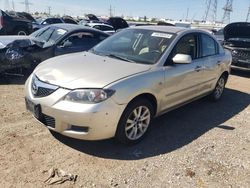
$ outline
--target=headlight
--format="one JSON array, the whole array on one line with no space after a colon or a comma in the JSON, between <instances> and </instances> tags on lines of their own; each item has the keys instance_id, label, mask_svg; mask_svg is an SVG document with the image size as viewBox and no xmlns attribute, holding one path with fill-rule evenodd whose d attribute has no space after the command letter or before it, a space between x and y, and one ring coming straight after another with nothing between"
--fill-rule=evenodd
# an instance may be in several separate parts
<instances>
[{"instance_id":1,"label":"headlight","mask_svg":"<svg viewBox=\"0 0 250 188\"><path fill-rule=\"evenodd\" d=\"M77 89L79 90L74 90L70 92L70 93L66 95L65 100L74 102L87 103L98 103L103 101L107 99L113 95L116 92L112 90L96 89Z\"/></svg>"}]
</instances>

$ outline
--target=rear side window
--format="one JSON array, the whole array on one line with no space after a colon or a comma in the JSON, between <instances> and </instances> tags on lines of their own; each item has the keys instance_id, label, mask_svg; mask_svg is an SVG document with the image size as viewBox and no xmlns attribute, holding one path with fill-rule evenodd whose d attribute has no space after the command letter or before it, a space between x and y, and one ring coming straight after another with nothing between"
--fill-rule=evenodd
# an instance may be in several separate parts
<instances>
[{"instance_id":1,"label":"rear side window","mask_svg":"<svg viewBox=\"0 0 250 188\"><path fill-rule=\"evenodd\" d=\"M217 45L218 46L215 40L209 36L204 34L202 34L201 37L202 41L201 39L202 43L201 45L202 49L201 47L202 53L202 57L205 57L214 55L218 54L217 49L218 49Z\"/></svg>"}]
</instances>

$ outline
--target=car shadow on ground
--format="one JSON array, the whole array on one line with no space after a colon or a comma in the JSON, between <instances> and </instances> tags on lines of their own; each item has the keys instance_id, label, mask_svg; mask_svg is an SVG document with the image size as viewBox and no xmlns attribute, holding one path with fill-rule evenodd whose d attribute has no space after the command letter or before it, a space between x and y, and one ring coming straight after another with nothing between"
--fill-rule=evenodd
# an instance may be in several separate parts
<instances>
[{"instance_id":1,"label":"car shadow on ground","mask_svg":"<svg viewBox=\"0 0 250 188\"><path fill-rule=\"evenodd\" d=\"M250 78L250 71L236 70L231 70L231 74L234 75L247 78Z\"/></svg>"},{"instance_id":2,"label":"car shadow on ground","mask_svg":"<svg viewBox=\"0 0 250 188\"><path fill-rule=\"evenodd\" d=\"M57 139L66 145L79 151L95 156L103 158L123 160L137 160L152 157L171 152L188 144L205 134L210 130L215 128L218 129L222 129L225 131L232 131L237 128L237 124L223 124L228 120L245 109L250 103L250 95L245 93L230 89L226 89L224 95L218 103L208 101L206 98L202 99L175 110L155 119L148 135L139 144L132 146L126 146L118 143L113 139L102 141L94 141L96 142L85 141L69 138L56 133L52 133Z\"/></svg>"}]
</instances>

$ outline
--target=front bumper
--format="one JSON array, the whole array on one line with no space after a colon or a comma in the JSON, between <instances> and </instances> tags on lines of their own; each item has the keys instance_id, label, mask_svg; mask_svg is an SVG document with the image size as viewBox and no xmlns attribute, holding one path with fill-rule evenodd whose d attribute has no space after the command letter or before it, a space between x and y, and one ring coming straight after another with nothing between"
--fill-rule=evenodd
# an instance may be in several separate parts
<instances>
[{"instance_id":1,"label":"front bumper","mask_svg":"<svg viewBox=\"0 0 250 188\"><path fill-rule=\"evenodd\" d=\"M31 101L33 104L38 105L41 110L41 117L43 118L38 120L46 125L49 129L69 137L86 140L99 140L111 138L115 136L116 129L121 116L126 106L127 105L119 105L110 98L107 100L97 104L83 104L71 102L62 99L70 92L70 90L62 88L57 89L55 92L46 97L38 98L34 97L31 91L31 79L29 78L25 84L26 100Z\"/></svg>"},{"instance_id":2,"label":"front bumper","mask_svg":"<svg viewBox=\"0 0 250 188\"><path fill-rule=\"evenodd\" d=\"M245 60L241 60L238 58L233 58L233 62L232 63L231 68L237 70L250 71L250 60L249 62Z\"/></svg>"}]
</instances>

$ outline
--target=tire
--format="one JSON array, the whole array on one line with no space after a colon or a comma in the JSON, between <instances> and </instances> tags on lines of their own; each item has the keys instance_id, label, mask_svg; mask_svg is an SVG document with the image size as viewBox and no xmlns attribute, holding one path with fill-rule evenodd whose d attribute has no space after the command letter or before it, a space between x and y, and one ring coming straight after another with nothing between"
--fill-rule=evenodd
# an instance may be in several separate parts
<instances>
[{"instance_id":1,"label":"tire","mask_svg":"<svg viewBox=\"0 0 250 188\"><path fill-rule=\"evenodd\" d=\"M24 36L28 35L28 31L24 28L17 28L16 30L15 28L14 34L19 35L24 35Z\"/></svg>"},{"instance_id":2,"label":"tire","mask_svg":"<svg viewBox=\"0 0 250 188\"><path fill-rule=\"evenodd\" d=\"M226 82L227 80L225 75L222 75L217 82L215 88L211 94L209 96L210 100L215 101L215 102L221 99L221 97L224 91Z\"/></svg>"},{"instance_id":3,"label":"tire","mask_svg":"<svg viewBox=\"0 0 250 188\"><path fill-rule=\"evenodd\" d=\"M149 128L153 117L153 106L148 100L144 99L138 99L129 104L124 111L120 119L116 132L115 139L124 144L130 145L135 144L142 140L145 136L148 131Z\"/></svg>"}]
</instances>

